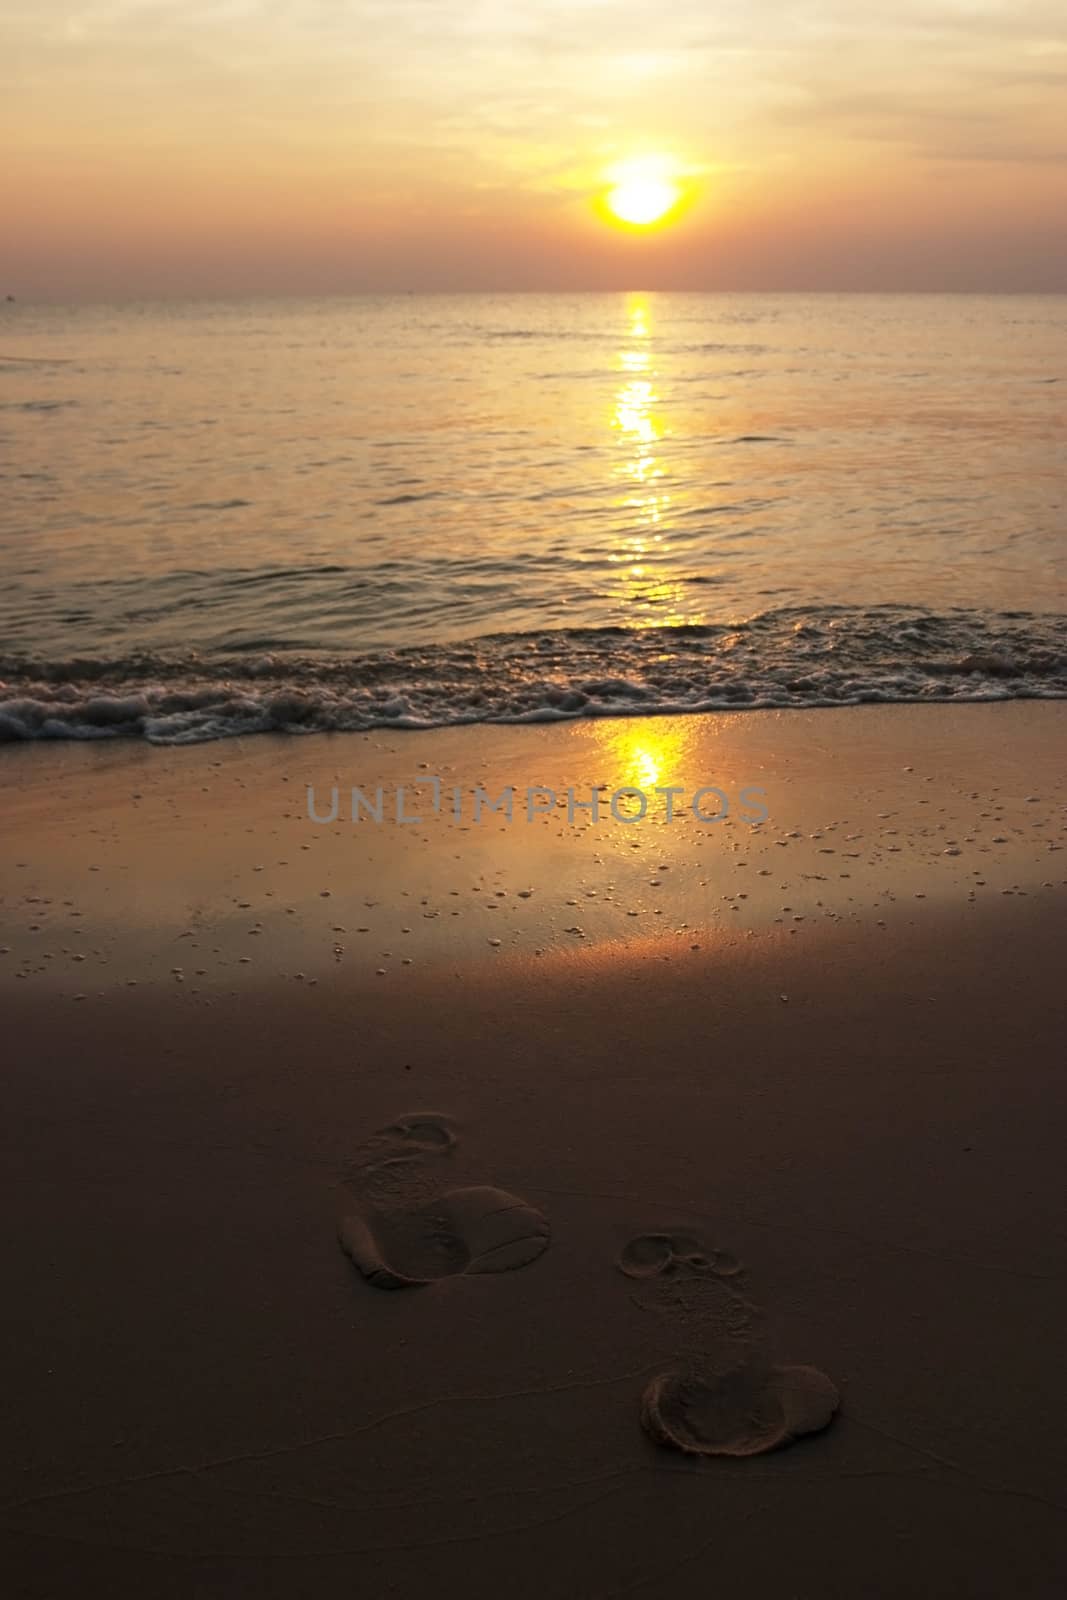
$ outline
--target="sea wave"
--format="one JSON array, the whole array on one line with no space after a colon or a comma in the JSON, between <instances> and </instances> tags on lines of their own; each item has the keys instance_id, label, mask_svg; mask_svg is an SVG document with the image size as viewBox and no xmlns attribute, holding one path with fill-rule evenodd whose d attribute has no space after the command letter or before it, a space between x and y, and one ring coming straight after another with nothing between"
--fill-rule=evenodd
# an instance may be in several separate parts
<instances>
[{"instance_id":1,"label":"sea wave","mask_svg":"<svg viewBox=\"0 0 1067 1600\"><path fill-rule=\"evenodd\" d=\"M22 655L0 656L0 740L136 738L159 744L183 744L263 732L296 733L437 727L452 724L545 722L585 717L651 715L768 708L826 707L878 702L963 702L1031 698L1067 698L1067 617L1056 614L954 610L939 614L913 606L779 608L734 622L641 629L610 627L485 636L468 642L363 653L301 653L284 650L219 653L148 652L51 660Z\"/></svg>"}]
</instances>

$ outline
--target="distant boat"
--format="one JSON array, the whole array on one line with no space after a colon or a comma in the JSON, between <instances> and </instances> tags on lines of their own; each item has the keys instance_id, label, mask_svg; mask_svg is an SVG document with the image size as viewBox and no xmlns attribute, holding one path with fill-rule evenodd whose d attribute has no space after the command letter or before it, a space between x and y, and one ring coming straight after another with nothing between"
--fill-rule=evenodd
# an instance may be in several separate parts
<instances>
[{"instance_id":1,"label":"distant boat","mask_svg":"<svg viewBox=\"0 0 1067 1600\"><path fill-rule=\"evenodd\" d=\"M5 298L7 303L14 303L15 299L15 296L11 294L7 294Z\"/></svg>"}]
</instances>

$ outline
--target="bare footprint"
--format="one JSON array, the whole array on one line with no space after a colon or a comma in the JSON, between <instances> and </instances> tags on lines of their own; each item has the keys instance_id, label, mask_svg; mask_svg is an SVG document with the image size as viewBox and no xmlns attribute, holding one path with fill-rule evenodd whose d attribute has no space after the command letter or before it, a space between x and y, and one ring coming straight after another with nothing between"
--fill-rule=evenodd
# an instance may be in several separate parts
<instances>
[{"instance_id":1,"label":"bare footprint","mask_svg":"<svg viewBox=\"0 0 1067 1600\"><path fill-rule=\"evenodd\" d=\"M425 1189L428 1194L441 1183L433 1169L434 1163L450 1157L458 1142L458 1135L450 1119L438 1113L419 1113L402 1117L375 1133L359 1151L346 1176L347 1185L362 1198L387 1199L394 1194L403 1195L415 1190Z\"/></svg>"},{"instance_id":2,"label":"bare footprint","mask_svg":"<svg viewBox=\"0 0 1067 1600\"><path fill-rule=\"evenodd\" d=\"M379 1287L391 1289L424 1285L453 1275L508 1271L533 1262L547 1247L551 1233L544 1215L513 1194L491 1186L449 1186L444 1182L440 1162L454 1151L458 1139L451 1121L435 1113L421 1113L401 1118L374 1136L364 1148L349 1174L348 1183L360 1202L359 1211L343 1219L339 1229L340 1245L368 1280Z\"/></svg>"},{"instance_id":3,"label":"bare footprint","mask_svg":"<svg viewBox=\"0 0 1067 1600\"><path fill-rule=\"evenodd\" d=\"M758 1308L742 1293L740 1287L741 1263L727 1252L708 1248L697 1237L683 1233L648 1233L633 1238L622 1250L615 1261L620 1271L638 1284L630 1298L644 1309L671 1319L671 1340L681 1353L694 1356L704 1353L729 1366L737 1359L738 1342L747 1340L761 1320Z\"/></svg>"},{"instance_id":4,"label":"bare footprint","mask_svg":"<svg viewBox=\"0 0 1067 1600\"><path fill-rule=\"evenodd\" d=\"M640 1284L636 1302L671 1319L678 1359L676 1366L650 1380L642 1397L641 1421L655 1442L692 1454L743 1457L764 1453L828 1426L840 1400L836 1388L825 1375L811 1367L775 1365L763 1355L755 1342L762 1314L736 1287L743 1267L731 1253L710 1248L694 1236L683 1233L647 1233L630 1240L616 1260L619 1270Z\"/></svg>"},{"instance_id":5,"label":"bare footprint","mask_svg":"<svg viewBox=\"0 0 1067 1600\"><path fill-rule=\"evenodd\" d=\"M733 1277L741 1272L741 1263L727 1251L706 1250L697 1237L684 1234L653 1233L637 1236L626 1245L616 1260L621 1271L634 1278L651 1278L670 1272L708 1273L721 1277Z\"/></svg>"},{"instance_id":6,"label":"bare footprint","mask_svg":"<svg viewBox=\"0 0 1067 1600\"><path fill-rule=\"evenodd\" d=\"M726 1373L673 1371L657 1376L647 1386L642 1399L641 1423L654 1440L689 1454L746 1457L772 1451L806 1434L820 1431L830 1423L839 1405L838 1390L822 1372L808 1366L770 1366L755 1360Z\"/></svg>"}]
</instances>

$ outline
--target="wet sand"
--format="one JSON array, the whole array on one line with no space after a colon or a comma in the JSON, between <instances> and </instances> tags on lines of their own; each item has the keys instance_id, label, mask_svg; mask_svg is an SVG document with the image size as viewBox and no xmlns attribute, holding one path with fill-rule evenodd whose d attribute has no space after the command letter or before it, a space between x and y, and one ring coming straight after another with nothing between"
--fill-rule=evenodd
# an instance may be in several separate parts
<instances>
[{"instance_id":1,"label":"wet sand","mask_svg":"<svg viewBox=\"0 0 1067 1600\"><path fill-rule=\"evenodd\" d=\"M1067 1409L1058 1370L1067 1329L1062 1191L1065 878L1062 766L1067 706L1022 704L656 720L222 744L183 750L71 745L3 751L0 980L9 1048L4 1083L8 1413L2 1525L15 1594L671 1596L728 1587L754 1596L1059 1595L1066 1579ZM311 822L305 787L394 785L439 773L450 788L653 786L764 788L768 821L570 821L564 804L531 821L433 814L410 826Z\"/></svg>"}]
</instances>

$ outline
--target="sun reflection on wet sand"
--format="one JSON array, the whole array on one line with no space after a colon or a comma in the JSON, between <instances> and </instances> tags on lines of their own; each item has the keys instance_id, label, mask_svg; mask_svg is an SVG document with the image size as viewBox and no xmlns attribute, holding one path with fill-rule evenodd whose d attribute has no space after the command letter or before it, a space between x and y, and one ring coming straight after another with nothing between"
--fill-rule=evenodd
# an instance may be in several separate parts
<instances>
[{"instance_id":1,"label":"sun reflection on wet sand","mask_svg":"<svg viewBox=\"0 0 1067 1600\"><path fill-rule=\"evenodd\" d=\"M597 748L598 765L611 780L613 786L631 785L646 791L672 785L693 787L697 731L683 719L598 719L589 724L589 732ZM705 740L714 720L709 718L709 724L700 728Z\"/></svg>"}]
</instances>

